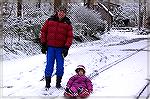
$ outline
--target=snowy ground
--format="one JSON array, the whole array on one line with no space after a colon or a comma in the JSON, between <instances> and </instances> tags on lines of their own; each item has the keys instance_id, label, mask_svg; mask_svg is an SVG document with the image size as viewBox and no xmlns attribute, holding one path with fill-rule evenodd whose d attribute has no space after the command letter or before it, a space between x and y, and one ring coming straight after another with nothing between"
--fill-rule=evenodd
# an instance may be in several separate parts
<instances>
[{"instance_id":1,"label":"snowy ground","mask_svg":"<svg viewBox=\"0 0 150 99\"><path fill-rule=\"evenodd\" d=\"M86 67L86 75L92 80L93 84L94 90L90 98L95 99L102 98L102 99L106 98L121 99L134 99L138 92L142 89L146 82L146 78L149 76L149 71L148 58L150 50L150 40L149 36L145 35L137 35L131 32L111 32L113 33L103 35L99 41L89 42L81 44L76 44L71 47L69 51L69 55L65 59L65 70L64 75L62 81L62 86L65 87L68 80L71 76L75 74L74 71L77 65L82 64ZM48 98L62 98L56 96L63 96L63 90L58 91L52 86L55 86L56 80L55 75L52 79L52 83L51 84L53 92L48 92L52 94L48 94L44 91L45 81L40 81L40 80L44 74L46 56L42 54L30 57L22 59L23 58L7 61L3 61L3 69L2 76L3 80L1 89L3 98L7 98L8 99L13 97L16 99L20 98L23 99L27 98L30 99L35 99L47 97ZM146 91L143 96L145 96L149 93Z\"/></svg>"}]
</instances>

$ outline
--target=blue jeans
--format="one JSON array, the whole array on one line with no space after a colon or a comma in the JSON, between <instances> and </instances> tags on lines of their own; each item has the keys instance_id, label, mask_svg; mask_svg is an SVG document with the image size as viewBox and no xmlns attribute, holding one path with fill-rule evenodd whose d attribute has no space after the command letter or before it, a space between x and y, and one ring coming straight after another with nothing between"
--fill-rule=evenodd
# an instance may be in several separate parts
<instances>
[{"instance_id":1,"label":"blue jeans","mask_svg":"<svg viewBox=\"0 0 150 99\"><path fill-rule=\"evenodd\" d=\"M64 57L63 59L62 52L63 48L49 47L48 46L47 53L47 57L46 55L47 59L47 64L45 70L45 77L51 77L54 69L55 59L56 61L56 74L58 77L62 77L64 73Z\"/></svg>"}]
</instances>

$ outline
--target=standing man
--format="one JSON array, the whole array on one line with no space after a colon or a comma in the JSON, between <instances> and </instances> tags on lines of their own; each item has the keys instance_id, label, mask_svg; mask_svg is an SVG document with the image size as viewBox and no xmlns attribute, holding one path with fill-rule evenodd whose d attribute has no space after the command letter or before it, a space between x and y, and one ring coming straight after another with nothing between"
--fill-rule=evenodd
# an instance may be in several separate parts
<instances>
[{"instance_id":1,"label":"standing man","mask_svg":"<svg viewBox=\"0 0 150 99\"><path fill-rule=\"evenodd\" d=\"M61 86L61 82L64 72L64 57L66 57L69 49L72 44L73 38L73 29L69 18L67 17L66 16L67 9L63 6L60 6L55 15L53 15L45 21L45 22L41 29L40 34L40 41L41 39L42 48L41 50L43 54L47 54L46 59L47 57L47 62L45 70L45 74L46 86L45 85L46 90L50 88L51 78L53 72L55 61L56 59L56 88L60 88Z\"/></svg>"}]
</instances>

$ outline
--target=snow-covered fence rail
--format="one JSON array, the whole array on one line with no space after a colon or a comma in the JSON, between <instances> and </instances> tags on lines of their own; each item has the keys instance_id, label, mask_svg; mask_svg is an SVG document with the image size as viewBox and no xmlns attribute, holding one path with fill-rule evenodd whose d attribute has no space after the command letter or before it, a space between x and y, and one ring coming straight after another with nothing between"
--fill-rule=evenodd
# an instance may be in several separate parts
<instances>
[{"instance_id":1,"label":"snow-covered fence rail","mask_svg":"<svg viewBox=\"0 0 150 99\"><path fill-rule=\"evenodd\" d=\"M144 92L145 91L147 90L145 89L150 90L148 89L150 85L150 79L147 79L147 82L144 86L139 92L137 95L136 99L140 99L141 97L145 97L143 96L142 95ZM150 95L149 91L148 93L147 91L145 98L145 99L149 99Z\"/></svg>"}]
</instances>

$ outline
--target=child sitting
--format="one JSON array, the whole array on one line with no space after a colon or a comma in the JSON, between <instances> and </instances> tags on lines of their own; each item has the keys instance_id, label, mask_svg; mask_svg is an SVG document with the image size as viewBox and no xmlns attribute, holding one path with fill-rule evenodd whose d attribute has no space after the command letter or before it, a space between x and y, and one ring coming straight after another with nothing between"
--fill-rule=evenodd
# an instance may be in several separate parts
<instances>
[{"instance_id":1,"label":"child sitting","mask_svg":"<svg viewBox=\"0 0 150 99\"><path fill-rule=\"evenodd\" d=\"M82 65L78 65L75 71L77 74L71 77L68 82L67 85L66 89L65 90L64 96L75 97L88 97L91 93L93 90L93 86L91 80L85 76L85 67Z\"/></svg>"}]
</instances>

